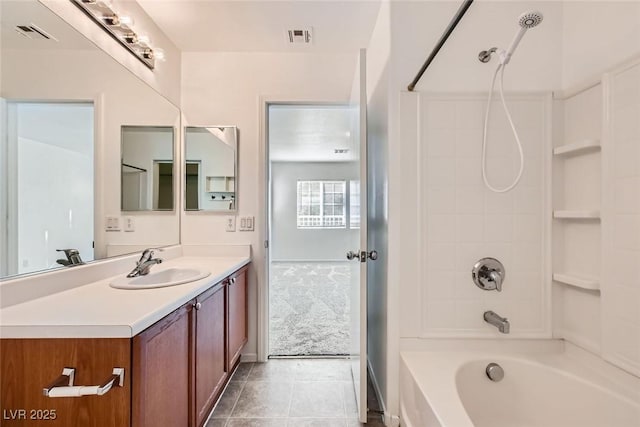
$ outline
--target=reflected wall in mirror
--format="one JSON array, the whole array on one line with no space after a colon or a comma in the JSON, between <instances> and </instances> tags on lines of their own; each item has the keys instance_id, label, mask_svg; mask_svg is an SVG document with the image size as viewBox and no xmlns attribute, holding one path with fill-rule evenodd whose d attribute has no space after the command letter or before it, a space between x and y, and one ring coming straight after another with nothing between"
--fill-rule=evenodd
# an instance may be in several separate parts
<instances>
[{"instance_id":1,"label":"reflected wall in mirror","mask_svg":"<svg viewBox=\"0 0 640 427\"><path fill-rule=\"evenodd\" d=\"M181 125L179 109L79 33L38 1L0 1L0 168L0 278L64 267L77 257L56 250L77 249L79 258L84 262L137 251L145 247L179 244L179 216L177 212L135 212L135 229L124 233L121 213L121 129L126 125L169 128L172 147L176 129ZM22 35L16 27L36 25L52 37L48 39ZM168 199L158 197L158 207L175 206L175 190ZM107 230L116 218L118 225Z\"/></svg>"},{"instance_id":2,"label":"reflected wall in mirror","mask_svg":"<svg viewBox=\"0 0 640 427\"><path fill-rule=\"evenodd\" d=\"M173 210L174 194L174 127L126 126L122 126L121 143L122 160L121 183L122 211Z\"/></svg>"},{"instance_id":3,"label":"reflected wall in mirror","mask_svg":"<svg viewBox=\"0 0 640 427\"><path fill-rule=\"evenodd\" d=\"M197 127L190 126L185 128L185 209L189 211L211 211L228 212L237 210L238 197L237 192L237 153L238 143L236 126L219 126Z\"/></svg>"}]
</instances>

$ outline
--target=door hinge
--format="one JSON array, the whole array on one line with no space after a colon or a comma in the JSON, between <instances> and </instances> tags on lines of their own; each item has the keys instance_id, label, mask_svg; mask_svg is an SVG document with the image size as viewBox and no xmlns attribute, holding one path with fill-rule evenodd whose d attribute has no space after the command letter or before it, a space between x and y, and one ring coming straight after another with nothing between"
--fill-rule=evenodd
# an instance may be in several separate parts
<instances>
[{"instance_id":1,"label":"door hinge","mask_svg":"<svg viewBox=\"0 0 640 427\"><path fill-rule=\"evenodd\" d=\"M266 240L264 242L264 247L265 249L269 248L269 242L270 241Z\"/></svg>"}]
</instances>

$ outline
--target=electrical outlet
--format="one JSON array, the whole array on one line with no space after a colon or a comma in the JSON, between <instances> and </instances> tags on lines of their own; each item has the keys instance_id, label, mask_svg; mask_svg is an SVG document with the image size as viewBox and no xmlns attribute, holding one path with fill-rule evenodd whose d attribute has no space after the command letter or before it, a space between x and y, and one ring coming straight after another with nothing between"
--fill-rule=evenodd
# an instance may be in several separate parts
<instances>
[{"instance_id":1,"label":"electrical outlet","mask_svg":"<svg viewBox=\"0 0 640 427\"><path fill-rule=\"evenodd\" d=\"M124 231L127 232L134 232L135 230L135 219L130 216L126 216L128 217L123 217L124 225Z\"/></svg>"},{"instance_id":2,"label":"electrical outlet","mask_svg":"<svg viewBox=\"0 0 640 427\"><path fill-rule=\"evenodd\" d=\"M226 217L226 231L229 232L235 232L236 230L236 218L233 216L230 216Z\"/></svg>"},{"instance_id":3,"label":"electrical outlet","mask_svg":"<svg viewBox=\"0 0 640 427\"><path fill-rule=\"evenodd\" d=\"M250 216L246 217L241 217L240 220L240 226L239 230L242 231L253 231L254 229L254 217Z\"/></svg>"},{"instance_id":4,"label":"electrical outlet","mask_svg":"<svg viewBox=\"0 0 640 427\"><path fill-rule=\"evenodd\" d=\"M107 216L105 219L105 230L108 231L120 231L120 218L117 216Z\"/></svg>"}]
</instances>

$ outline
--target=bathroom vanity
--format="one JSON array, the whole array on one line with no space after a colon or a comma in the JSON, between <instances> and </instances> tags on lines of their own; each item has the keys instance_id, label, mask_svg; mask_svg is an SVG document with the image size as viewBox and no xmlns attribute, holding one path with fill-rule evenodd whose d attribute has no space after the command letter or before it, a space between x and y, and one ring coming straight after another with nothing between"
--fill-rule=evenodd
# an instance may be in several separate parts
<instances>
[{"instance_id":1,"label":"bathroom vanity","mask_svg":"<svg viewBox=\"0 0 640 427\"><path fill-rule=\"evenodd\" d=\"M124 290L111 288L107 279L4 308L2 312L1 369L0 398L2 426L131 427L157 426L202 427L240 359L240 353L247 340L247 283L248 257L225 258L183 257L168 262L157 269L186 265L209 269L211 273L207 278L172 287L140 290ZM74 397L47 397L46 390L52 395L70 392L68 377L61 376L64 368L75 368L72 386L106 385L112 378L113 368L124 368L124 376L121 384L116 380L105 394Z\"/></svg>"}]
</instances>

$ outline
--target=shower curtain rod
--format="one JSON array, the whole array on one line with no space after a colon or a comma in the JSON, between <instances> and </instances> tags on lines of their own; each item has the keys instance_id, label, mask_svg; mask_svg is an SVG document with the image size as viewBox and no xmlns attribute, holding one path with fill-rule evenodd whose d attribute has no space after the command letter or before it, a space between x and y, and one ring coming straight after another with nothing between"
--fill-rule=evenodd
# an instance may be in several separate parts
<instances>
[{"instance_id":1,"label":"shower curtain rod","mask_svg":"<svg viewBox=\"0 0 640 427\"><path fill-rule=\"evenodd\" d=\"M438 41L436 45L412 82L408 86L408 91L413 91L416 85L428 67L434 59L458 24L473 2L475 0L464 0L463 4L462 4Z\"/></svg>"}]
</instances>

